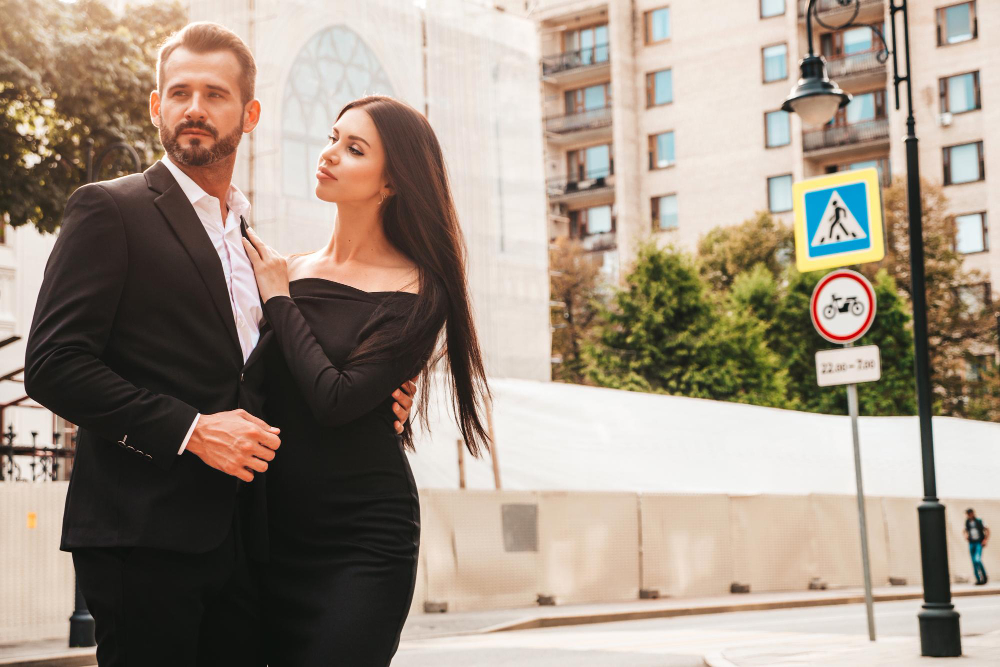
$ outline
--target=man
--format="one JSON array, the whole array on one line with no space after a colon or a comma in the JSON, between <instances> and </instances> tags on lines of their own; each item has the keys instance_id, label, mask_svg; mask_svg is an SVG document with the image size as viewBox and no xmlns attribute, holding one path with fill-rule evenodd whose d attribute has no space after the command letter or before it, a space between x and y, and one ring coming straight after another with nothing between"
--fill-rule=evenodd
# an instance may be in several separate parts
<instances>
[{"instance_id":1,"label":"man","mask_svg":"<svg viewBox=\"0 0 1000 667\"><path fill-rule=\"evenodd\" d=\"M196 22L167 40L159 53L157 90L150 95L150 115L167 155L142 174L79 188L67 203L62 229L47 265L27 345L24 386L31 397L81 428L67 500L61 548L72 552L80 586L96 622L99 664L115 666L259 664L256 598L246 558L266 556L261 483L252 481L280 451L278 431L240 408L257 404L242 370L258 339L261 306L252 268L240 240L250 203L231 182L239 141L258 124L261 104L253 98L256 69L251 53L238 36L219 25ZM405 408L395 405L399 431L410 407L410 397L395 391Z\"/></svg>"},{"instance_id":2,"label":"man","mask_svg":"<svg viewBox=\"0 0 1000 667\"><path fill-rule=\"evenodd\" d=\"M990 532L984 525L982 520L976 517L973 507L966 510L966 521L963 533L969 544L971 558L977 585L985 585L988 580L986 572L982 562L982 550L988 543Z\"/></svg>"}]
</instances>

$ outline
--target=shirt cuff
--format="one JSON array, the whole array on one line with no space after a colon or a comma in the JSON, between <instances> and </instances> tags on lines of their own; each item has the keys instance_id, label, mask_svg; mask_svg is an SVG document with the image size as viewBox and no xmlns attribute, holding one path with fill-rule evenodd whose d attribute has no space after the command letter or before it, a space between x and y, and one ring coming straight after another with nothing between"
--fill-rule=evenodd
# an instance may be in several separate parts
<instances>
[{"instance_id":1,"label":"shirt cuff","mask_svg":"<svg viewBox=\"0 0 1000 667\"><path fill-rule=\"evenodd\" d=\"M195 417L186 435L183 440L181 445L178 451L178 455L180 455L184 452L200 418L201 414L199 412Z\"/></svg>"}]
</instances>

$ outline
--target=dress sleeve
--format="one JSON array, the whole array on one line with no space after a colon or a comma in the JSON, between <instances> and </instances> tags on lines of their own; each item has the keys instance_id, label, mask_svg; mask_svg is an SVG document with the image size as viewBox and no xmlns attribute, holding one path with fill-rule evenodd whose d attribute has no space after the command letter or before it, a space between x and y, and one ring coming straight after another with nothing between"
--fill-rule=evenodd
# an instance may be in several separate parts
<instances>
[{"instance_id":1,"label":"dress sleeve","mask_svg":"<svg viewBox=\"0 0 1000 667\"><path fill-rule=\"evenodd\" d=\"M421 360L418 356L407 354L400 358L368 361L337 368L326 355L298 307L289 296L275 296L265 301L264 310L287 365L300 390L316 419L325 426L334 427L348 423L370 412L388 398L406 379Z\"/></svg>"}]
</instances>

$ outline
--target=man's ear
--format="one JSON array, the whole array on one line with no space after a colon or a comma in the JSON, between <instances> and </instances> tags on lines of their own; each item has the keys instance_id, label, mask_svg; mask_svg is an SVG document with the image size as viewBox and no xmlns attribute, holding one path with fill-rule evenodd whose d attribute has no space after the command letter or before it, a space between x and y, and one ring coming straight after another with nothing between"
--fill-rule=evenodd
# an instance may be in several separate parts
<instances>
[{"instance_id":1,"label":"man's ear","mask_svg":"<svg viewBox=\"0 0 1000 667\"><path fill-rule=\"evenodd\" d=\"M158 91L154 90L150 95L149 105L150 117L152 124L159 129L160 119L160 97Z\"/></svg>"},{"instance_id":2,"label":"man's ear","mask_svg":"<svg viewBox=\"0 0 1000 667\"><path fill-rule=\"evenodd\" d=\"M245 107L243 117L243 132L248 133L254 130L258 123L260 118L261 108L259 101L255 99L246 104Z\"/></svg>"}]
</instances>

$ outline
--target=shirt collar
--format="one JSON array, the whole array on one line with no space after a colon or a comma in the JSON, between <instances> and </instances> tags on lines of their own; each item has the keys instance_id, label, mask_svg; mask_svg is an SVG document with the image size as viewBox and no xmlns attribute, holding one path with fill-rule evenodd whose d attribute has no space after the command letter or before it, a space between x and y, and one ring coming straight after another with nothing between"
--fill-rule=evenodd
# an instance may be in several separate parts
<instances>
[{"instance_id":1,"label":"shirt collar","mask_svg":"<svg viewBox=\"0 0 1000 667\"><path fill-rule=\"evenodd\" d=\"M211 197L198 184L185 173L165 154L161 161L173 176L192 205L206 197ZM241 191L231 183L226 202L230 210L238 217L246 217L249 213L251 207L249 201Z\"/></svg>"}]
</instances>

